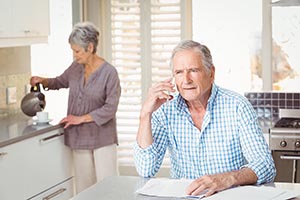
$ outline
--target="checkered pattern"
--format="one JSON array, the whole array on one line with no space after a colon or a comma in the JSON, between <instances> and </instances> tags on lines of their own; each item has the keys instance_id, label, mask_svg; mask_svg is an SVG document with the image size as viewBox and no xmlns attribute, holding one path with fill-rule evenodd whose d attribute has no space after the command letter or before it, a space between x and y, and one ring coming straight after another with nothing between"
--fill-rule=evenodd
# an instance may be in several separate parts
<instances>
[{"instance_id":1,"label":"checkered pattern","mask_svg":"<svg viewBox=\"0 0 300 200\"><path fill-rule=\"evenodd\" d=\"M167 105L163 105L156 111L152 114L152 132L154 140L153 144L145 149L141 149L136 143L134 146L134 154L136 167L138 172L141 176L148 177L154 176L161 166L167 148L170 152L171 164L171 178L184 178L195 179L207 174L212 174L225 172L240 169L244 167L249 167L255 172L258 177L257 184L273 181L276 172L273 160L269 149L257 121L257 115L248 100L241 95L236 93L219 87L214 84L212 89L212 93L209 99L201 130L198 130L194 125L187 106L184 100L180 95L176 95L174 99Z\"/></svg>"}]
</instances>

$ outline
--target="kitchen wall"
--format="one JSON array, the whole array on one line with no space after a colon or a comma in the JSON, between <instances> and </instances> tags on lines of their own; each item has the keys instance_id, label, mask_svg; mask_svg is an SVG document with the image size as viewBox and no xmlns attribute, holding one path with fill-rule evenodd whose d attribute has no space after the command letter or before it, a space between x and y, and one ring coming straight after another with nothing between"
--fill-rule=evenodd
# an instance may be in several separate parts
<instances>
[{"instance_id":1,"label":"kitchen wall","mask_svg":"<svg viewBox=\"0 0 300 200\"><path fill-rule=\"evenodd\" d=\"M300 109L300 93L296 93L288 92L290 93L280 92L247 92L246 91L245 96L250 102L253 106L258 115L258 119L260 124L263 129L268 129L273 126L275 125L275 124L279 119L279 110L282 109Z\"/></svg>"},{"instance_id":2,"label":"kitchen wall","mask_svg":"<svg viewBox=\"0 0 300 200\"><path fill-rule=\"evenodd\" d=\"M25 47L5 48L0 48L0 117L4 117L16 113L21 112L20 107L20 103L22 99L25 94L25 85L29 83L30 76L31 72L30 55L30 46L23 46ZM16 87L16 94L11 94L14 100L15 98L17 102L9 103L7 101L7 88L11 87Z\"/></svg>"}]
</instances>

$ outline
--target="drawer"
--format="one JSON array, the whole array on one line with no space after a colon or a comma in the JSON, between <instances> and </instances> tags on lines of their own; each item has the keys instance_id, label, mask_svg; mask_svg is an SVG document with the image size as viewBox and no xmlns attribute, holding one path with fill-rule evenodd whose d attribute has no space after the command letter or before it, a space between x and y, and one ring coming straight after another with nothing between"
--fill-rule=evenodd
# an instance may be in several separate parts
<instances>
[{"instance_id":1,"label":"drawer","mask_svg":"<svg viewBox=\"0 0 300 200\"><path fill-rule=\"evenodd\" d=\"M69 178L63 182L56 185L52 187L47 190L40 193L26 200L67 200L72 198L74 194L73 182L73 178Z\"/></svg>"},{"instance_id":2,"label":"drawer","mask_svg":"<svg viewBox=\"0 0 300 200\"><path fill-rule=\"evenodd\" d=\"M26 156L26 161L23 166L24 172L23 178L24 184L24 193L25 199L34 195L51 187L56 184L61 182L67 179L72 176L71 157L71 153L69 148L64 145L64 136L62 135L60 130L55 130L32 139L30 143L30 147L26 147L28 152Z\"/></svg>"}]
</instances>

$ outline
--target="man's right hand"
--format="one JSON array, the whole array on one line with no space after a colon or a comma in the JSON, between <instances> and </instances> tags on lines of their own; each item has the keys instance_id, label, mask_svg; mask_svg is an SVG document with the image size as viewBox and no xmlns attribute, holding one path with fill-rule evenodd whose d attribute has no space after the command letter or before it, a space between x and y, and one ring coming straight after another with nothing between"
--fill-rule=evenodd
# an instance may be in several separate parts
<instances>
[{"instance_id":1,"label":"man's right hand","mask_svg":"<svg viewBox=\"0 0 300 200\"><path fill-rule=\"evenodd\" d=\"M173 92L175 92L175 88L174 90L175 85L171 82L172 78L170 78L151 86L153 87L149 88L148 95L142 107L140 114L140 122L137 137L137 142L141 148L146 148L152 144L153 142L152 134L151 129L151 117L152 113L156 110L164 103L168 100L172 99L173 97L168 93Z\"/></svg>"},{"instance_id":2,"label":"man's right hand","mask_svg":"<svg viewBox=\"0 0 300 200\"><path fill-rule=\"evenodd\" d=\"M171 82L173 78L169 78L165 80L157 83L153 85L153 86L149 88L147 97L142 107L141 114L141 115L146 114L144 115L150 114L156 110L164 103L173 98L174 97L168 94L175 92L175 88L174 90L175 85Z\"/></svg>"}]
</instances>

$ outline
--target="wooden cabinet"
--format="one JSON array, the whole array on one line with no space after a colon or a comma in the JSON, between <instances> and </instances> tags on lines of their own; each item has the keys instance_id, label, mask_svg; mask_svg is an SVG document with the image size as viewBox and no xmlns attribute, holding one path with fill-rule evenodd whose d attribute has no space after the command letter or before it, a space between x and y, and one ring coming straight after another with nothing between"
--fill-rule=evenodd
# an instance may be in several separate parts
<instances>
[{"instance_id":1,"label":"wooden cabinet","mask_svg":"<svg viewBox=\"0 0 300 200\"><path fill-rule=\"evenodd\" d=\"M0 149L0 199L6 200L11 199L32 199L39 195L47 196L50 195L57 195L56 199L68 199L65 197L71 198L73 194L72 163L71 150L64 145L63 129L56 129L44 134L1 148ZM56 190L52 188L57 185ZM62 197L58 198L60 194Z\"/></svg>"},{"instance_id":2,"label":"wooden cabinet","mask_svg":"<svg viewBox=\"0 0 300 200\"><path fill-rule=\"evenodd\" d=\"M49 0L0 0L0 47L19 46L29 45L32 44L46 42L50 31L50 19Z\"/></svg>"}]
</instances>

